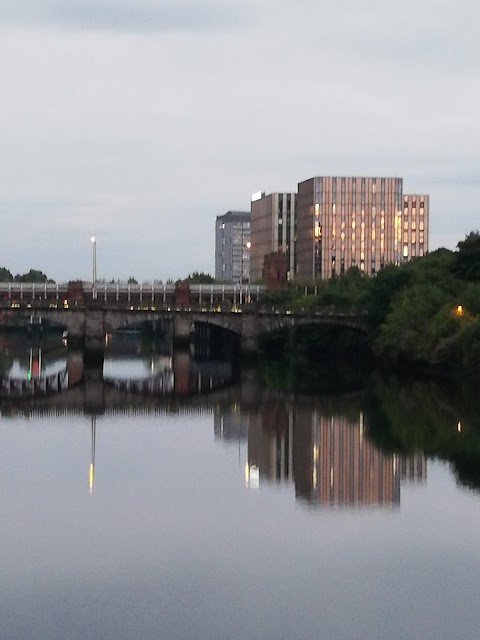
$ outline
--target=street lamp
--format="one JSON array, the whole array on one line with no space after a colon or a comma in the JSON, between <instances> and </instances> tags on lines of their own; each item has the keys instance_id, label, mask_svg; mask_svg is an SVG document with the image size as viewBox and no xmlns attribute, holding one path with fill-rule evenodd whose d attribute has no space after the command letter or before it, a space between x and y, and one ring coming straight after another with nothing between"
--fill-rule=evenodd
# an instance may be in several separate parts
<instances>
[{"instance_id":1,"label":"street lamp","mask_svg":"<svg viewBox=\"0 0 480 640\"><path fill-rule=\"evenodd\" d=\"M251 246L251 242L249 239L246 243L246 247L248 251L248 278L247 282L248 286L248 298L247 300L250 304L251 298L250 294L251 282L251 256L250 252Z\"/></svg>"},{"instance_id":2,"label":"street lamp","mask_svg":"<svg viewBox=\"0 0 480 640\"><path fill-rule=\"evenodd\" d=\"M92 259L92 298L97 300L97 290L96 286L97 276L96 253L96 237L92 235L91 239L93 252Z\"/></svg>"}]
</instances>

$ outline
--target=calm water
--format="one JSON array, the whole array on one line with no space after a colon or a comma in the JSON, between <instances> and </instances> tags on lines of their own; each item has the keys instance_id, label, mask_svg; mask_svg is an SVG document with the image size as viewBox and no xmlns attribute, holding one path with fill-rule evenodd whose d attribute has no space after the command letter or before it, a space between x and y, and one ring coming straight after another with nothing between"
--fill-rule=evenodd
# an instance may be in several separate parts
<instances>
[{"instance_id":1,"label":"calm water","mask_svg":"<svg viewBox=\"0 0 480 640\"><path fill-rule=\"evenodd\" d=\"M0 586L0 636L2 640L131 639L299 639L478 639L478 595L480 584L479 412L475 405L432 385L396 386L375 378L366 390L327 397L296 397L265 389L251 372L243 372L241 383L227 386L227 363L194 363L187 354L150 357L141 352L107 357L104 375L124 381L163 376L170 366L174 387L155 397L128 391L120 385L76 387L47 398L23 401L3 400L0 406L0 507L2 551ZM12 347L2 362L4 375L28 374L37 355L27 352L20 357ZM64 353L41 357L49 372L66 362Z\"/></svg>"}]
</instances>

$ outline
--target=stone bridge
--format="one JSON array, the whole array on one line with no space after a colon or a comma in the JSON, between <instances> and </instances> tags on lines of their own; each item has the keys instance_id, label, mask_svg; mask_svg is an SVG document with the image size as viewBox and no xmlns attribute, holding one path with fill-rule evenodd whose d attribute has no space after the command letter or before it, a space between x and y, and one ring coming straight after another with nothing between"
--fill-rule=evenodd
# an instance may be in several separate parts
<instances>
[{"instance_id":1,"label":"stone bridge","mask_svg":"<svg viewBox=\"0 0 480 640\"><path fill-rule=\"evenodd\" d=\"M188 340L194 327L199 323L215 326L228 330L240 336L242 351L253 352L257 350L260 335L282 328L291 328L309 325L331 324L352 328L364 332L366 328L366 313L334 310L330 308L316 311L271 309L253 304L247 304L242 307L235 306L229 309L198 307L157 309L147 308L140 309L111 307L70 307L15 309L0 309L0 323L7 324L14 314L16 318L23 314L23 319L33 326L39 326L43 323L49 323L63 327L68 331L69 340L81 342L86 352L104 353L105 335L119 329L139 328L146 323L155 325L170 334L174 339Z\"/></svg>"},{"instance_id":2,"label":"stone bridge","mask_svg":"<svg viewBox=\"0 0 480 640\"><path fill-rule=\"evenodd\" d=\"M365 331L366 314L328 309L316 311L295 311L259 308L254 305L246 305L241 309L237 308L230 310L204 309L194 309L134 310L113 308L95 309L83 308L31 309L25 317L28 321L37 325L45 321L65 327L70 339L83 341L86 350L103 350L105 335L119 329L137 328L146 323L151 324L171 333L174 339L189 339L192 330L196 324L203 323L231 331L240 336L242 350L248 352L256 351L260 335L284 328L291 328L309 325L332 324Z\"/></svg>"}]
</instances>

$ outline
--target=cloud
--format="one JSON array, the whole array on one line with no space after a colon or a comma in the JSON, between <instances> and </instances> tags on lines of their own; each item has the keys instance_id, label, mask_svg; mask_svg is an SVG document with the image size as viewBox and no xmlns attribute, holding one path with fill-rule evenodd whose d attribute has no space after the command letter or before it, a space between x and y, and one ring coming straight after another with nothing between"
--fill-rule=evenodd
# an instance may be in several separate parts
<instances>
[{"instance_id":1,"label":"cloud","mask_svg":"<svg viewBox=\"0 0 480 640\"><path fill-rule=\"evenodd\" d=\"M97 234L103 273L111 277L179 277L194 270L212 271L214 218L230 209L247 209L253 191L295 190L297 182L315 175L403 175L405 190L431 193L432 249L450 235L452 246L471 229L479 172L480 46L474 35L480 8L466 0L453 3L428 0L406 0L402 3L342 0L327 5L317 1L251 0L241 3L219 0L166 2L101 0L97 3L3 0L0 9L0 67L2 98L0 102L0 216L0 263L20 273L36 266L59 279L88 272L89 236ZM22 243L29 251L17 251L18 229L24 232ZM95 13L82 14L87 6Z\"/></svg>"},{"instance_id":2,"label":"cloud","mask_svg":"<svg viewBox=\"0 0 480 640\"><path fill-rule=\"evenodd\" d=\"M203 31L235 29L250 22L252 15L252 5L249 0L242 2L231 2L227 0L199 0L192 2L185 0L4 0L0 6L0 24L27 27L52 28L82 30L107 30L125 32L186 31Z\"/></svg>"}]
</instances>

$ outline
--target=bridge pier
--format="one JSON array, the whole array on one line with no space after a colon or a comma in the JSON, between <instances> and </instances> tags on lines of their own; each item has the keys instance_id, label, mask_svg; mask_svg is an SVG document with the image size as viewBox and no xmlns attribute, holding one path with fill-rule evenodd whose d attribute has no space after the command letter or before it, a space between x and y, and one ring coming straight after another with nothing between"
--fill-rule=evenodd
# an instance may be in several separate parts
<instances>
[{"instance_id":1,"label":"bridge pier","mask_svg":"<svg viewBox=\"0 0 480 640\"><path fill-rule=\"evenodd\" d=\"M174 330L173 335L175 344L180 345L189 344L190 340L191 319L188 314L177 314L174 320Z\"/></svg>"},{"instance_id":2,"label":"bridge pier","mask_svg":"<svg viewBox=\"0 0 480 640\"><path fill-rule=\"evenodd\" d=\"M104 312L101 310L90 310L86 313L85 324L84 353L84 359L86 364L91 363L99 364L103 363L105 351L105 341Z\"/></svg>"},{"instance_id":3,"label":"bridge pier","mask_svg":"<svg viewBox=\"0 0 480 640\"><path fill-rule=\"evenodd\" d=\"M244 313L242 316L241 345L241 352L245 355L249 356L258 354L260 330L258 320L255 314L251 313Z\"/></svg>"},{"instance_id":4,"label":"bridge pier","mask_svg":"<svg viewBox=\"0 0 480 640\"><path fill-rule=\"evenodd\" d=\"M242 333L241 338L241 352L245 355L254 355L258 353L259 343L258 339L258 335L254 335L250 334Z\"/></svg>"}]
</instances>

